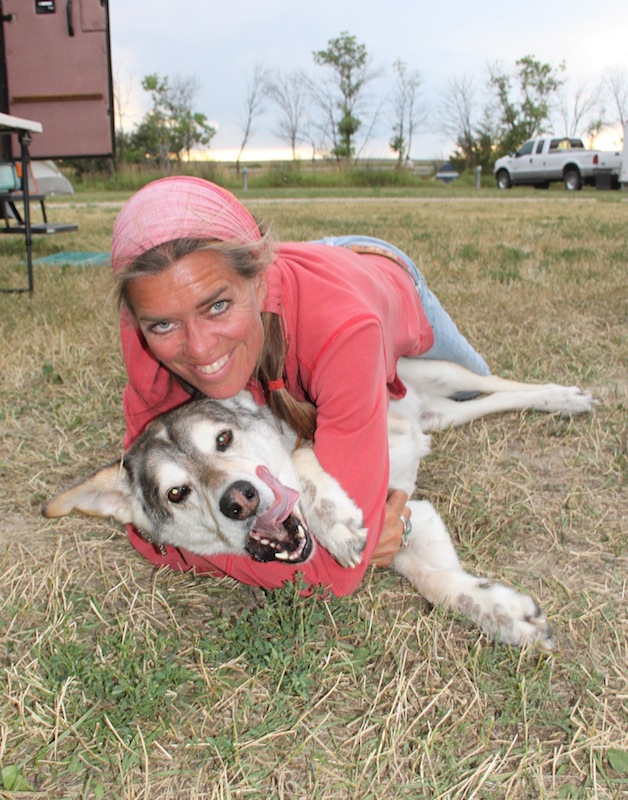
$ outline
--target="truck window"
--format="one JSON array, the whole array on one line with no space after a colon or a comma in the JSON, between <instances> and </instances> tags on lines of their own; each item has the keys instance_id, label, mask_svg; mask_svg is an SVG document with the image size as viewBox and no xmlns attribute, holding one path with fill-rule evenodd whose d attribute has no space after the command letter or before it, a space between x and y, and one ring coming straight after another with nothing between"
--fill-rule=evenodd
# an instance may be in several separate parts
<instances>
[{"instance_id":1,"label":"truck window","mask_svg":"<svg viewBox=\"0 0 628 800\"><path fill-rule=\"evenodd\" d=\"M550 149L561 150L567 150L571 148L571 145L569 139L564 138L562 139L558 139L552 140L551 144Z\"/></svg>"},{"instance_id":2,"label":"truck window","mask_svg":"<svg viewBox=\"0 0 628 800\"><path fill-rule=\"evenodd\" d=\"M516 156L518 157L526 155L532 154L534 146L534 140L532 140L527 142L517 151Z\"/></svg>"},{"instance_id":3,"label":"truck window","mask_svg":"<svg viewBox=\"0 0 628 800\"><path fill-rule=\"evenodd\" d=\"M536 154L540 154L542 152L544 143L544 139L542 139L538 141L536 148Z\"/></svg>"}]
</instances>

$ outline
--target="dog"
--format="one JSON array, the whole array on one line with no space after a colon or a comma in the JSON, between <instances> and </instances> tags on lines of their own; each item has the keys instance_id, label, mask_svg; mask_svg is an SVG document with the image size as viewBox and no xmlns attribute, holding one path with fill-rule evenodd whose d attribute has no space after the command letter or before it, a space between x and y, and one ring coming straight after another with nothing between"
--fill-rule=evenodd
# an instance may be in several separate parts
<instances>
[{"instance_id":1,"label":"dog","mask_svg":"<svg viewBox=\"0 0 628 800\"><path fill-rule=\"evenodd\" d=\"M133 524L147 540L159 546L169 544L203 555L222 553L244 554L263 562L301 563L310 558L316 546L324 547L344 567L351 568L360 563L367 536L361 511L332 476L323 471L309 443L296 446L295 434L245 391L230 400L196 399L152 421L119 462L108 465L53 497L42 509L46 518L60 517L75 511ZM420 460L431 451L429 432L463 424L493 413L529 409L568 415L590 412L595 404L590 394L574 387L520 383L493 376L481 376L453 363L424 359L401 359L397 370L408 391L403 399L390 401L389 426L390 485L413 494ZM392 562L392 568L406 578L431 605L445 607L479 625L494 640L518 646L533 645L548 653L554 646L551 628L533 598L509 587L469 574L462 567L443 521L429 501L410 500L412 531ZM473 397L463 401L453 399L462 393Z\"/></svg>"}]
</instances>

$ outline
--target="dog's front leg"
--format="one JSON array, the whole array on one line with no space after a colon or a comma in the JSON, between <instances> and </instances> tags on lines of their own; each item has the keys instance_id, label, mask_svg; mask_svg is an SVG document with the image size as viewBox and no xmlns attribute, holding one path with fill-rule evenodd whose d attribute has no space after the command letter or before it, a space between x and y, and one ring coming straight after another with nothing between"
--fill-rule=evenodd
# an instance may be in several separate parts
<instances>
[{"instance_id":1,"label":"dog's front leg","mask_svg":"<svg viewBox=\"0 0 628 800\"><path fill-rule=\"evenodd\" d=\"M514 645L536 645L548 652L554 647L550 626L533 599L504 585L471 575L462 568L448 533L440 517L431 504L425 501L409 501L412 512L412 531L408 538L408 546L401 548L392 565L395 570L408 579L421 595L434 605L445 607L472 620L495 640Z\"/></svg>"},{"instance_id":2,"label":"dog's front leg","mask_svg":"<svg viewBox=\"0 0 628 800\"><path fill-rule=\"evenodd\" d=\"M367 538L367 531L364 527L363 514L334 478L324 471L310 446L305 445L296 449L292 454L292 460L300 479L302 491L300 501L307 525L317 542L329 552L343 567L355 567L360 563Z\"/></svg>"}]
</instances>

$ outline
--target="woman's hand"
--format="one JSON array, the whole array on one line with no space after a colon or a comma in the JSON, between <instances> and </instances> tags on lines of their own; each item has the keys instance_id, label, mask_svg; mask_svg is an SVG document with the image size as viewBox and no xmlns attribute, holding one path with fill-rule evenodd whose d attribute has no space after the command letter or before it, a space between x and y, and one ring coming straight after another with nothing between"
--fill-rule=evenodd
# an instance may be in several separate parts
<instances>
[{"instance_id":1,"label":"woman's hand","mask_svg":"<svg viewBox=\"0 0 628 800\"><path fill-rule=\"evenodd\" d=\"M403 516L409 519L412 513L407 505L408 494L401 490L392 489L389 493L386 504L386 514L381 535L372 559L372 563L379 567L388 567L401 547L404 526L399 517Z\"/></svg>"}]
</instances>

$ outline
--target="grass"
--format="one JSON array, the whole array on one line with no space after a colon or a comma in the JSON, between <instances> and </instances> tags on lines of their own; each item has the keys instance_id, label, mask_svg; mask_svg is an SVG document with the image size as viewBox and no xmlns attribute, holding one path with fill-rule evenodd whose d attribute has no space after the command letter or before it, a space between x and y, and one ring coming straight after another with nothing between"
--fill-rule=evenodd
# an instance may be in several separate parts
<instances>
[{"instance_id":1,"label":"grass","mask_svg":"<svg viewBox=\"0 0 628 800\"><path fill-rule=\"evenodd\" d=\"M308 238L353 230L392 240L414 256L443 303L498 373L529 380L577 383L591 389L600 402L593 417L566 420L534 413L508 415L439 434L419 476L418 492L437 504L468 567L532 591L550 617L559 647L552 657L491 644L473 628L429 607L390 571L371 570L357 593L350 598L302 599L293 586L271 594L230 582L152 569L129 547L120 527L106 521L72 518L50 523L39 516L40 503L60 487L120 453L123 425L120 403L124 380L108 273L105 267L36 267L34 296L0 295L3 350L0 356L0 479L0 625L2 676L0 695L0 797L243 800L247 798L433 798L444 800L523 798L622 798L628 794L628 709L626 589L626 480L628 469L626 290L626 206L622 193L508 193L443 193L388 199L286 201L250 197L251 209L271 223L277 238ZM96 203L113 196L97 192L50 204L51 221L78 221L79 233L34 240L35 257L63 250L107 251L116 208ZM0 281L9 286L24 276L23 241L7 237L0 242Z\"/></svg>"},{"instance_id":2,"label":"grass","mask_svg":"<svg viewBox=\"0 0 628 800\"><path fill-rule=\"evenodd\" d=\"M393 187L406 187L415 189L430 180L431 184L438 183L432 179L439 166L438 162L422 162L416 165L416 170L398 169L395 161L377 160L373 161L363 160L358 164L350 165L318 160L305 160L295 161L255 162L242 162L239 169L235 163L205 161L172 163L169 170L173 175L182 172L211 180L232 190L240 188L245 180L250 189L265 192L275 189L309 189L327 193L340 189L353 191L357 188L389 189ZM64 166L64 170L75 187L81 190L97 189L134 191L147 182L161 176L160 168L150 164L118 164L114 172L107 172L85 169L87 162L72 162ZM463 174L457 183L475 186L475 175ZM485 179L495 185L493 175L486 175Z\"/></svg>"}]
</instances>

